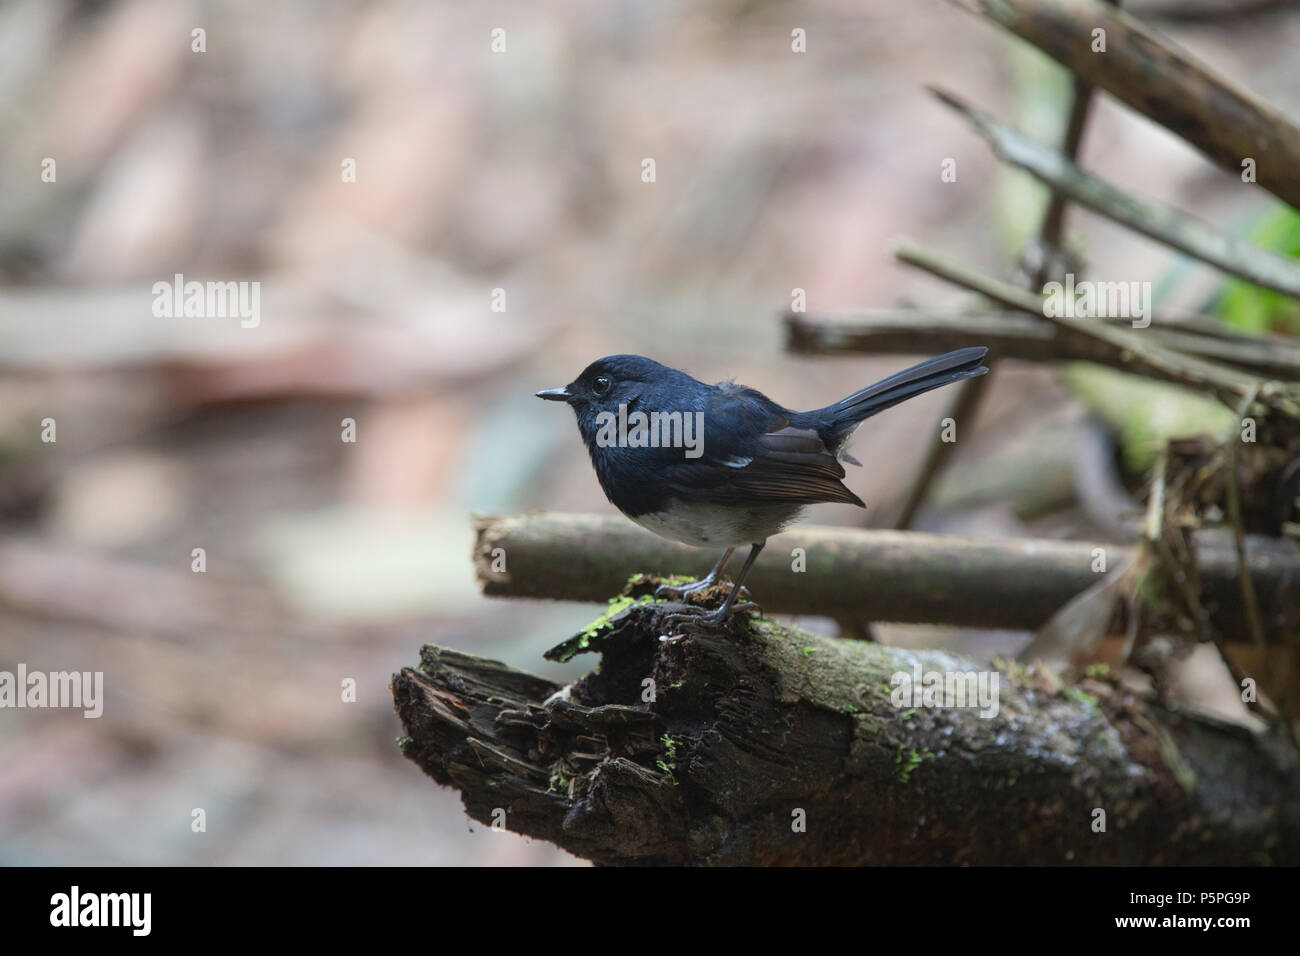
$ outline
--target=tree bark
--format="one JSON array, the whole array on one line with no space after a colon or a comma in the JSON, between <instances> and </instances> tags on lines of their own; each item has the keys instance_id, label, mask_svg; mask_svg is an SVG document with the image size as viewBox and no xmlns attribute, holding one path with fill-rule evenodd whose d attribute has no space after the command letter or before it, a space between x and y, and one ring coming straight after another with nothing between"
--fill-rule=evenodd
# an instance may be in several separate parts
<instances>
[{"instance_id":1,"label":"tree bark","mask_svg":"<svg viewBox=\"0 0 1300 956\"><path fill-rule=\"evenodd\" d=\"M995 671L939 651L920 652L816 636L763 619L662 644L661 604L631 607L551 653L599 650L603 664L557 697L558 685L500 664L430 645L422 648L420 665L393 675L396 709L406 731L401 750L440 784L458 788L471 818L543 840L601 864L1300 864L1300 778L1294 754L1239 727L1157 708L1104 679L1065 689L1051 674L1014 667ZM982 671L999 682L996 712L969 707L934 708L891 699L894 674ZM648 595L656 582L650 578L628 595Z\"/></svg>"}]
</instances>

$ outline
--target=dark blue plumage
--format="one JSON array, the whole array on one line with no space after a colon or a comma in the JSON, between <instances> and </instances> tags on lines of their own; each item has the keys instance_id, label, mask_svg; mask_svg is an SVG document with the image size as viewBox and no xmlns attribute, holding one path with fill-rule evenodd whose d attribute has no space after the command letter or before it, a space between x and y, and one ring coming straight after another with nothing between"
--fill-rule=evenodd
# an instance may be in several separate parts
<instances>
[{"instance_id":1,"label":"dark blue plumage","mask_svg":"<svg viewBox=\"0 0 1300 956\"><path fill-rule=\"evenodd\" d=\"M610 501L632 520L664 536L693 545L728 549L705 583L718 576L736 544L754 545L740 578L719 613L725 618L748 568L767 538L795 519L805 506L819 501L864 505L843 483L846 442L862 420L936 387L987 373L981 363L988 349L977 347L957 350L906 369L823 408L803 413L787 409L753 389L730 383L709 386L678 370L637 355L612 355L592 363L569 385L536 393L542 398L567 402L573 409L601 485ZM675 413L681 429L665 428ZM649 421L638 429L638 413Z\"/></svg>"}]
</instances>

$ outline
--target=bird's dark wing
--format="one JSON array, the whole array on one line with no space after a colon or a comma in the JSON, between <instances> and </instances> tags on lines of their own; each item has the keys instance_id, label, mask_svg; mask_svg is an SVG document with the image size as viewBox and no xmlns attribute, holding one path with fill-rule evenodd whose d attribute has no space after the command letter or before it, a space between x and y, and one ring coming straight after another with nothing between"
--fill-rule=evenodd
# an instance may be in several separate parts
<instances>
[{"instance_id":1,"label":"bird's dark wing","mask_svg":"<svg viewBox=\"0 0 1300 956\"><path fill-rule=\"evenodd\" d=\"M862 500L841 483L846 471L815 429L792 426L787 411L752 389L724 384L710 398L705 414L703 455L694 459L680 458L666 475L670 491L692 498L727 505L784 504L798 505L822 502L839 502L864 506Z\"/></svg>"}]
</instances>

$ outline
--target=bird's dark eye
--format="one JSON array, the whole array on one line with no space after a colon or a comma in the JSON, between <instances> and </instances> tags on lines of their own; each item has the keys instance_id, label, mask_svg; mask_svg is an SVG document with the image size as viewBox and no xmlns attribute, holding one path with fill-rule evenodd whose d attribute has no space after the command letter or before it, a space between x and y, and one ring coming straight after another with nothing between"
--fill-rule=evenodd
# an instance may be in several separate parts
<instances>
[{"instance_id":1,"label":"bird's dark eye","mask_svg":"<svg viewBox=\"0 0 1300 956\"><path fill-rule=\"evenodd\" d=\"M612 381L608 376L603 375L596 377L592 385L592 391L598 397L606 394L612 386Z\"/></svg>"}]
</instances>

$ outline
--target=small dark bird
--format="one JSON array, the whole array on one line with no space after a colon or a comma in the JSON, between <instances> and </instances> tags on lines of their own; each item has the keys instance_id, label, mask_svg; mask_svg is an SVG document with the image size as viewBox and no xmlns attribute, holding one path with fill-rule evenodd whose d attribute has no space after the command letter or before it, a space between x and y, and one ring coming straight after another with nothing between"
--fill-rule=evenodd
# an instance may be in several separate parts
<instances>
[{"instance_id":1,"label":"small dark bird","mask_svg":"<svg viewBox=\"0 0 1300 956\"><path fill-rule=\"evenodd\" d=\"M844 452L849 438L863 420L918 395L947 384L986 374L984 347L959 349L910 367L826 407L804 413L787 409L754 389L728 382L709 386L682 372L638 355L612 355L593 362L569 385L537 392L538 397L571 405L605 496L628 518L661 536L694 546L726 549L706 578L684 588L661 587L657 593L679 597L711 586L722 573L737 545L752 546L735 584L720 608L711 612L689 605L673 617L708 624L725 620L734 609L755 609L753 603L734 604L750 568L769 538L797 518L807 504L837 502L866 507L842 482L846 473L840 461L861 464Z\"/></svg>"}]
</instances>

